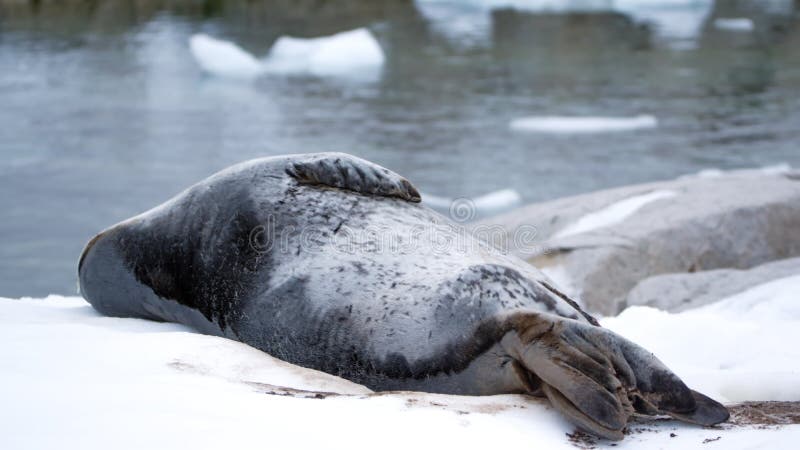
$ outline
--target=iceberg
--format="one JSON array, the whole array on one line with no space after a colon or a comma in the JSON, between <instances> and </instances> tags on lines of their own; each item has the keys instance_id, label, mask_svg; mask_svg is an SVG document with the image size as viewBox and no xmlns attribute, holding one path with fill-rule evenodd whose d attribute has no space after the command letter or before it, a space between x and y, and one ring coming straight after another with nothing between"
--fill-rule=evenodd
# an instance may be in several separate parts
<instances>
[{"instance_id":1,"label":"iceberg","mask_svg":"<svg viewBox=\"0 0 800 450\"><path fill-rule=\"evenodd\" d=\"M252 79L266 73L290 75L308 75L322 77L341 77L361 79L376 79L385 60L384 54L378 42L368 29L362 28L324 37L306 39L284 36L277 39L266 58L261 60L231 42L218 39L202 34L194 34L189 41L191 54L203 71L213 76L230 79Z\"/></svg>"},{"instance_id":2,"label":"iceberg","mask_svg":"<svg viewBox=\"0 0 800 450\"><path fill-rule=\"evenodd\" d=\"M285 36L278 39L270 51L264 66L265 70L272 73L307 74L318 76L351 76L371 78L378 74L385 60L383 52L378 42L367 29L362 28L325 37L304 39Z\"/></svg>"},{"instance_id":3,"label":"iceberg","mask_svg":"<svg viewBox=\"0 0 800 450\"><path fill-rule=\"evenodd\" d=\"M262 63L253 56L233 43L217 39L204 34L196 34L191 37L189 42L191 54L202 70L209 74L224 78L250 79L259 76L264 70Z\"/></svg>"}]
</instances>

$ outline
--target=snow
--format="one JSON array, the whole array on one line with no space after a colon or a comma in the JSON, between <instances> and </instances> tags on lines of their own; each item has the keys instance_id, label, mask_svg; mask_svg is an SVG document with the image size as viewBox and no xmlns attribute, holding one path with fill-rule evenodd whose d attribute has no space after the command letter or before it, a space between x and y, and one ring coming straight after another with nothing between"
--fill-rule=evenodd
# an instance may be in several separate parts
<instances>
[{"instance_id":1,"label":"snow","mask_svg":"<svg viewBox=\"0 0 800 450\"><path fill-rule=\"evenodd\" d=\"M515 119L510 122L509 128L516 131L557 134L577 134L632 131L634 130L656 128L658 123L656 118L650 115L640 115L631 117L582 117L560 116L532 116Z\"/></svg>"},{"instance_id":2,"label":"snow","mask_svg":"<svg viewBox=\"0 0 800 450\"><path fill-rule=\"evenodd\" d=\"M718 29L727 31L748 32L754 30L754 24L752 20L748 18L716 18L713 23L714 27Z\"/></svg>"},{"instance_id":3,"label":"snow","mask_svg":"<svg viewBox=\"0 0 800 450\"><path fill-rule=\"evenodd\" d=\"M567 226L558 232L553 236L554 239L561 238L577 234L584 233L597 229L614 225L622 222L644 206L655 201L676 196L677 192L669 190L656 190L648 193L627 198L614 203L602 209L592 213L586 214L575 222Z\"/></svg>"},{"instance_id":4,"label":"snow","mask_svg":"<svg viewBox=\"0 0 800 450\"><path fill-rule=\"evenodd\" d=\"M283 36L277 39L263 62L231 42L221 40L202 34L196 34L191 37L189 43L191 54L203 71L213 76L231 79L252 79L266 73L286 75L308 75L320 77L340 77L371 80L379 76L385 58L381 47L369 30L362 28L323 37L305 39Z\"/></svg>"},{"instance_id":5,"label":"snow","mask_svg":"<svg viewBox=\"0 0 800 450\"><path fill-rule=\"evenodd\" d=\"M221 338L196 334L180 325L99 316L83 299L52 296L45 299L0 299L0 358L3 362L0 387L4 408L0 409L0 447L13 449L68 448L92 449L157 447L162 448L284 448L495 448L527 446L555 449L575 449L566 436L573 428L544 401L520 396L463 397L415 393L370 394L368 389L322 373L290 365L240 343ZM800 277L790 277L759 286L702 309L673 314L642 307L629 308L619 316L602 320L603 324L650 349L692 386L724 402L744 400L800 400L800 304L791 298L800 288ZM644 425L613 448L711 448L702 441L720 436L724 448L790 448L800 437L800 426L775 428L735 427L704 429L666 420ZM275 386L347 394L318 399L311 393L293 393ZM611 443L597 442L600 447L610 448Z\"/></svg>"},{"instance_id":6,"label":"snow","mask_svg":"<svg viewBox=\"0 0 800 450\"><path fill-rule=\"evenodd\" d=\"M775 317L777 320L800 321L800 310L797 306L797 292L800 292L800 275L773 280L753 287L745 291L713 304L705 306L697 311L714 314L755 318L763 320L770 320Z\"/></svg>"},{"instance_id":7,"label":"snow","mask_svg":"<svg viewBox=\"0 0 800 450\"><path fill-rule=\"evenodd\" d=\"M771 281L707 306L677 314L672 314L647 307L630 307L617 317L604 319L603 325L655 352L660 359L683 378L687 384L724 403L751 400L769 400L800 401L800 348L796 344L800 339L800 306L796 293L800 291L800 275Z\"/></svg>"}]
</instances>

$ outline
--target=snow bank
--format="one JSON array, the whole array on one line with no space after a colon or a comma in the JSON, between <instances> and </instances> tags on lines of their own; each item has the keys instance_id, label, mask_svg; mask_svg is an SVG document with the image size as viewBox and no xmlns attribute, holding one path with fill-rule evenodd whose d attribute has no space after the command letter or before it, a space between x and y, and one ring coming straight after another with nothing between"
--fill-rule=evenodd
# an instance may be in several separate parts
<instances>
[{"instance_id":1,"label":"snow bank","mask_svg":"<svg viewBox=\"0 0 800 450\"><path fill-rule=\"evenodd\" d=\"M279 38L272 47L266 59L261 61L231 42L216 39L203 34L193 35L190 39L190 51L200 67L206 72L217 77L239 79L252 79L264 73L309 75L323 77L343 77L363 79L372 79L378 76L384 60L384 55L378 42L367 29L362 28L329 36L310 39L303 39L284 36Z\"/></svg>"},{"instance_id":2,"label":"snow bank","mask_svg":"<svg viewBox=\"0 0 800 450\"><path fill-rule=\"evenodd\" d=\"M414 393L370 394L367 389L332 376L286 364L248 346L224 339L196 334L179 325L99 316L83 299L51 296L45 299L0 300L0 359L4 362L0 377L0 396L5 407L0 410L0 445L4 448L140 449L157 442L159 448L282 448L424 448L445 447L487 449L536 445L540 449L575 449L566 436L573 428L544 401L520 396L463 397ZM603 320L604 325L649 348L693 387L723 401L754 400L800 400L800 304L791 298L800 290L800 277L790 277L759 286L705 308L675 315L644 307L631 308L618 317ZM724 448L790 448L800 437L800 426L705 429L666 420L632 426L633 432L613 448L709 448L703 441L720 437ZM320 395L283 389L278 386L325 392L337 392L348 395ZM611 443L599 442L599 447L610 448Z\"/></svg>"},{"instance_id":3,"label":"snow bank","mask_svg":"<svg viewBox=\"0 0 800 450\"><path fill-rule=\"evenodd\" d=\"M716 18L713 23L714 27L718 29L727 31L748 32L754 30L754 24L752 20L748 18Z\"/></svg>"},{"instance_id":4,"label":"snow bank","mask_svg":"<svg viewBox=\"0 0 800 450\"><path fill-rule=\"evenodd\" d=\"M586 215L553 235L554 239L587 232L620 223L644 206L657 200L676 196L677 192L669 190L657 190L644 194L631 197L612 204L600 210Z\"/></svg>"},{"instance_id":5,"label":"snow bank","mask_svg":"<svg viewBox=\"0 0 800 450\"><path fill-rule=\"evenodd\" d=\"M797 300L797 294L800 290L800 276L793 276L765 283L711 305L677 314L671 314L647 307L631 307L615 318L603 319L602 324L651 350L690 385L710 396L724 402L738 402L748 400L775 400L800 401L800 348L796 345L800 340L800 304Z\"/></svg>"},{"instance_id":6,"label":"snow bank","mask_svg":"<svg viewBox=\"0 0 800 450\"><path fill-rule=\"evenodd\" d=\"M0 377L0 394L4 407L0 409L0 447L12 449L72 448L89 449L139 449L148 447L205 449L296 448L446 448L452 445L479 448L533 441L559 448L571 426L542 402L517 396L501 396L477 398L412 394L365 396L369 390L332 376L286 364L248 346L225 339L192 333L183 326L131 319L101 317L82 299L50 296L46 299L0 300L0 357L4 362ZM273 385L350 394L322 399L264 394L271 391L287 393Z\"/></svg>"},{"instance_id":7,"label":"snow bank","mask_svg":"<svg viewBox=\"0 0 800 450\"><path fill-rule=\"evenodd\" d=\"M541 133L562 134L571 134L617 132L629 131L654 128L657 126L657 119L649 115L641 115L632 117L580 117L558 116L534 116L515 119L511 121L509 125L510 129L517 131Z\"/></svg>"}]
</instances>

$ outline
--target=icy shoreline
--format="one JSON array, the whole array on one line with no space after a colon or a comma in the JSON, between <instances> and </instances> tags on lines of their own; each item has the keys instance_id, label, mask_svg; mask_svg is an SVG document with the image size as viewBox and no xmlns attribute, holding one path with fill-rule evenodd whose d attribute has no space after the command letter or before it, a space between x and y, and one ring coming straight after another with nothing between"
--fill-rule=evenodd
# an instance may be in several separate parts
<instances>
[{"instance_id":1,"label":"icy shoreline","mask_svg":"<svg viewBox=\"0 0 800 450\"><path fill-rule=\"evenodd\" d=\"M2 448L141 448L157 441L159 448L262 448L266 445L277 448L396 448L444 446L491 448L504 445L534 445L549 449L585 447L587 438L573 435L573 428L545 402L521 396L462 397L413 393L370 394L366 388L322 373L287 364L235 341L197 334L180 325L100 316L80 298L51 296L45 299L0 299L3 369L0 396L4 398ZM800 400L800 321L798 314L786 314L783 303L774 315L729 314L725 312L697 310L675 315L642 306L630 309L618 317L604 320L603 324L649 348L691 385L725 402L748 400ZM668 444L675 448L707 448L706 442L716 442L727 448L790 448L800 437L800 426L724 426L707 430L670 421L648 421L632 426L628 437L614 448L659 449ZM747 304L748 298L733 298L731 308ZM610 447L612 443L588 439L592 446Z\"/></svg>"},{"instance_id":2,"label":"icy shoreline","mask_svg":"<svg viewBox=\"0 0 800 450\"><path fill-rule=\"evenodd\" d=\"M630 263L643 254L656 258L691 255L694 244L681 247L689 250L669 251L677 242L701 242L704 265L647 278L641 297L661 299L660 307L686 306L681 312L670 312L647 306L631 306L617 316L601 319L601 324L650 350L690 386L730 406L745 402L785 402L734 406L731 422L712 428L695 427L669 420L640 420L629 427L625 440L616 444L582 435L545 401L521 395L467 397L405 392L373 393L369 389L334 376L289 364L238 342L197 333L181 325L101 316L80 297L0 298L0 360L6 362L0 372L0 396L7 407L0 410L0 448L139 449L156 442L158 448L397 448L534 446L549 449L604 448L654 449L659 448L795 448L800 434L800 303L796 301L800 280L794 260L772 263L749 270L708 270L716 257L723 265L737 244L743 247L739 253L773 261L792 253L797 216L798 174L784 166L753 171L705 173L672 181L632 186L527 206L495 219L510 229L523 223L536 225L544 238L558 243L567 258L601 249L607 236L626 239L627 248L610 239L609 251L617 252L608 264L591 263L591 268L618 270L597 278L604 286L643 264ZM680 293L722 284L732 288L699 307ZM544 267L561 286L580 280L562 267ZM663 240L653 239L653 229L670 231ZM778 236L774 248L764 243L762 236ZM666 278L673 289L651 288ZM638 253L631 244L637 236L644 244ZM736 241L723 240L727 228Z\"/></svg>"}]
</instances>

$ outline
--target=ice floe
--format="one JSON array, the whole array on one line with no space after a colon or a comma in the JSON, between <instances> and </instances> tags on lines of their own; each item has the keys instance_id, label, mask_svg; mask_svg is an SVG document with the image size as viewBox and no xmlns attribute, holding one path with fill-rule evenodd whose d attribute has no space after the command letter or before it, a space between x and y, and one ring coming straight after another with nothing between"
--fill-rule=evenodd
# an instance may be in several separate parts
<instances>
[{"instance_id":1,"label":"ice floe","mask_svg":"<svg viewBox=\"0 0 800 450\"><path fill-rule=\"evenodd\" d=\"M231 42L220 40L204 34L196 34L191 37L189 42L191 54L203 71L216 76L227 78L249 79L259 76L264 70L262 63L252 55Z\"/></svg>"},{"instance_id":2,"label":"ice floe","mask_svg":"<svg viewBox=\"0 0 800 450\"><path fill-rule=\"evenodd\" d=\"M520 118L512 120L509 125L510 130L535 133L568 134L619 132L655 128L658 124L657 118L650 115L639 115L631 117L590 117L568 116L533 116Z\"/></svg>"},{"instance_id":3,"label":"ice floe","mask_svg":"<svg viewBox=\"0 0 800 450\"><path fill-rule=\"evenodd\" d=\"M378 74L385 59L383 52L377 40L367 29L362 28L325 37L306 39L285 36L277 39L265 61L265 68L268 72L298 74L309 74L319 76L348 76L373 77Z\"/></svg>"},{"instance_id":4,"label":"ice floe","mask_svg":"<svg viewBox=\"0 0 800 450\"><path fill-rule=\"evenodd\" d=\"M265 58L261 60L242 49L234 43L218 39L202 34L193 35L189 40L190 51L200 67L208 74L222 78L237 79L251 79L266 73L296 75L308 75L322 77L341 77L372 80L379 76L385 57L378 42L369 30L362 28L323 37L305 39L286 36L278 38Z\"/></svg>"},{"instance_id":5,"label":"ice floe","mask_svg":"<svg viewBox=\"0 0 800 450\"><path fill-rule=\"evenodd\" d=\"M472 198L453 198L438 196L427 194L423 194L422 198L424 204L460 222L465 222L502 213L512 209L522 203L522 198L518 191L511 189L502 189Z\"/></svg>"},{"instance_id":6,"label":"ice floe","mask_svg":"<svg viewBox=\"0 0 800 450\"><path fill-rule=\"evenodd\" d=\"M714 27L718 29L727 31L748 32L754 30L754 22L748 18L716 18L713 23Z\"/></svg>"}]
</instances>

